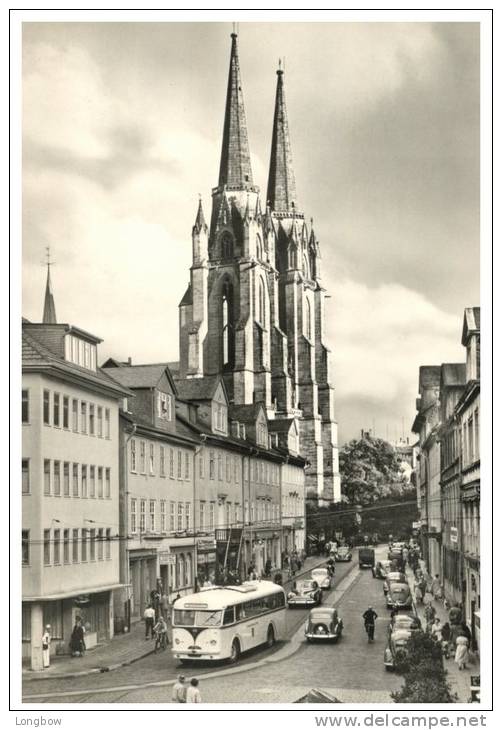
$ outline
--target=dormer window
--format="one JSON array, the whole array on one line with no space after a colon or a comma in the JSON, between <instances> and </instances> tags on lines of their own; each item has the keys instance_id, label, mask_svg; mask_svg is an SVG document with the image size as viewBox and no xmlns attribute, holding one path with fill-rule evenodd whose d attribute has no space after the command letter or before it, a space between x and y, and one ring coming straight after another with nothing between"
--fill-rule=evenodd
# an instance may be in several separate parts
<instances>
[{"instance_id":1,"label":"dormer window","mask_svg":"<svg viewBox=\"0 0 502 730\"><path fill-rule=\"evenodd\" d=\"M220 403L216 403L214 413L214 429L224 433L228 432L227 431L227 407Z\"/></svg>"},{"instance_id":2,"label":"dormer window","mask_svg":"<svg viewBox=\"0 0 502 730\"><path fill-rule=\"evenodd\" d=\"M163 420L168 421L172 421L172 395L160 392L158 394L158 416Z\"/></svg>"},{"instance_id":3,"label":"dormer window","mask_svg":"<svg viewBox=\"0 0 502 730\"><path fill-rule=\"evenodd\" d=\"M243 439L244 441L246 438L246 428L245 424L238 424L239 430L239 438Z\"/></svg>"},{"instance_id":4,"label":"dormer window","mask_svg":"<svg viewBox=\"0 0 502 730\"><path fill-rule=\"evenodd\" d=\"M65 360L90 370L96 371L96 362L97 360L96 345L86 341L72 334L65 334Z\"/></svg>"}]
</instances>

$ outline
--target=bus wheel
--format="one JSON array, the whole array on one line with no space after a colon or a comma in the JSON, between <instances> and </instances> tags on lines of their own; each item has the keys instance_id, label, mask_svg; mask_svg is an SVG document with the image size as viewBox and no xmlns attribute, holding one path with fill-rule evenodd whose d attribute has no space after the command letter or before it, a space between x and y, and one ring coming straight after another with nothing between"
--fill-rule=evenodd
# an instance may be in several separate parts
<instances>
[{"instance_id":1,"label":"bus wheel","mask_svg":"<svg viewBox=\"0 0 502 730\"><path fill-rule=\"evenodd\" d=\"M275 643L275 634L274 629L272 625L270 625L268 629L267 636L267 641L266 643L268 648L271 648Z\"/></svg>"},{"instance_id":2,"label":"bus wheel","mask_svg":"<svg viewBox=\"0 0 502 730\"><path fill-rule=\"evenodd\" d=\"M241 652L240 645L239 641L235 638L232 644L230 659L228 660L232 663L235 663L239 658Z\"/></svg>"}]
</instances>

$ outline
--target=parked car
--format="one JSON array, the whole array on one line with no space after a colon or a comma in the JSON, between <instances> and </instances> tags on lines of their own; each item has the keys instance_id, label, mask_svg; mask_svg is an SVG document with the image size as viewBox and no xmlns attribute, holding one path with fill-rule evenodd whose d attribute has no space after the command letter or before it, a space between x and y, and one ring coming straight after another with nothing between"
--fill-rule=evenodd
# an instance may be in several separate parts
<instances>
[{"instance_id":1,"label":"parked car","mask_svg":"<svg viewBox=\"0 0 502 730\"><path fill-rule=\"evenodd\" d=\"M343 545L338 547L338 549L335 558L338 561L352 561L352 552L349 546Z\"/></svg>"},{"instance_id":2,"label":"parked car","mask_svg":"<svg viewBox=\"0 0 502 730\"><path fill-rule=\"evenodd\" d=\"M390 622L388 629L389 636L394 631L401 629L410 631L411 632L422 631L422 628L420 620L418 616L405 613L401 614L396 614Z\"/></svg>"},{"instance_id":3,"label":"parked car","mask_svg":"<svg viewBox=\"0 0 502 730\"><path fill-rule=\"evenodd\" d=\"M321 605L322 599L322 591L317 581L305 579L307 580L300 580L295 583L292 590L288 593L287 600L289 607Z\"/></svg>"},{"instance_id":4,"label":"parked car","mask_svg":"<svg viewBox=\"0 0 502 730\"><path fill-rule=\"evenodd\" d=\"M391 570L391 562L388 560L384 560L382 561L378 561L372 569L373 577L381 579L385 579L385 578Z\"/></svg>"},{"instance_id":5,"label":"parked car","mask_svg":"<svg viewBox=\"0 0 502 730\"><path fill-rule=\"evenodd\" d=\"M368 547L360 547L358 551L359 565L360 568L367 567L373 568L375 564L375 549Z\"/></svg>"},{"instance_id":6,"label":"parked car","mask_svg":"<svg viewBox=\"0 0 502 730\"><path fill-rule=\"evenodd\" d=\"M332 581L335 573L330 572L329 568L316 568L311 571L311 579L319 585L321 589L326 590L330 590L332 586Z\"/></svg>"},{"instance_id":7,"label":"parked car","mask_svg":"<svg viewBox=\"0 0 502 730\"><path fill-rule=\"evenodd\" d=\"M343 626L343 620L339 617L337 609L330 607L322 607L320 608L315 608L311 610L305 628L305 635L308 642L323 640L329 640L336 641L342 636Z\"/></svg>"},{"instance_id":8,"label":"parked car","mask_svg":"<svg viewBox=\"0 0 502 730\"><path fill-rule=\"evenodd\" d=\"M386 670L390 671L395 668L399 652L406 652L407 650L409 640L411 636L411 631L402 628L394 631L389 635L387 646L384 652L384 663Z\"/></svg>"},{"instance_id":9,"label":"parked car","mask_svg":"<svg viewBox=\"0 0 502 730\"><path fill-rule=\"evenodd\" d=\"M386 575L383 586L383 591L386 595L392 583L407 583L406 576L405 574L400 572L394 571L395 572L390 572Z\"/></svg>"},{"instance_id":10,"label":"parked car","mask_svg":"<svg viewBox=\"0 0 502 730\"><path fill-rule=\"evenodd\" d=\"M412 609L413 607L411 591L409 585L406 583L396 582L392 582L386 595L386 602L387 608Z\"/></svg>"},{"instance_id":11,"label":"parked car","mask_svg":"<svg viewBox=\"0 0 502 730\"><path fill-rule=\"evenodd\" d=\"M391 561L395 560L396 561L402 561L402 550L398 548L392 547L388 552L388 560Z\"/></svg>"}]
</instances>

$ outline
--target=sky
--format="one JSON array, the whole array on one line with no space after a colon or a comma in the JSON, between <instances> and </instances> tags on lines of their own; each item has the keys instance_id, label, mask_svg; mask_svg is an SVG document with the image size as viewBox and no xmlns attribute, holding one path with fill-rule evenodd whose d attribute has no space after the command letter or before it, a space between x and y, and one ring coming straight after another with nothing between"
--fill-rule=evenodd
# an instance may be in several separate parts
<instances>
[{"instance_id":1,"label":"sky","mask_svg":"<svg viewBox=\"0 0 502 730\"><path fill-rule=\"evenodd\" d=\"M477 23L239 23L239 55L254 178L265 200L278 58L285 58L285 88L299 206L314 223L321 247L323 283L329 294L326 315L327 341L332 353L336 409L340 444L358 435L362 427L390 440L411 434L420 365L463 361L466 357L460 343L463 308L479 305L479 31ZM75 324L103 338L99 360L111 356L139 363L178 359L178 304L188 283L191 260L191 233L200 194L208 218L212 188L217 184L230 46L230 23L46 23L23 24L23 315L33 321L41 321L46 272L42 265L48 245L53 259L52 278L58 321Z\"/></svg>"}]
</instances>

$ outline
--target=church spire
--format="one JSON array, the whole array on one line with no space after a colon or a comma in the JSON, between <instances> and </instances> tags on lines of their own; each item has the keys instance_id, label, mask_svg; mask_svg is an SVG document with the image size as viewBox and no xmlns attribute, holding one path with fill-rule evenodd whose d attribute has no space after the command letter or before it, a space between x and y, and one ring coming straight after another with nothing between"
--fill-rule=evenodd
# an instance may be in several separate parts
<instances>
[{"instance_id":1,"label":"church spire","mask_svg":"<svg viewBox=\"0 0 502 730\"><path fill-rule=\"evenodd\" d=\"M50 260L50 250L47 246L47 277L44 303L43 318L43 324L55 324L57 323L55 306L50 275L50 266L53 264Z\"/></svg>"},{"instance_id":2,"label":"church spire","mask_svg":"<svg viewBox=\"0 0 502 730\"><path fill-rule=\"evenodd\" d=\"M199 196L199 203L195 222L194 227L199 234L202 229L207 230L207 226L205 220L203 209L201 196Z\"/></svg>"},{"instance_id":3,"label":"church spire","mask_svg":"<svg viewBox=\"0 0 502 730\"><path fill-rule=\"evenodd\" d=\"M285 98L283 77L284 73L279 60L279 68L277 72L277 82L272 143L268 183L267 194L267 201L271 207L272 211L294 213L297 208L296 186L293 167Z\"/></svg>"},{"instance_id":4,"label":"church spire","mask_svg":"<svg viewBox=\"0 0 502 730\"><path fill-rule=\"evenodd\" d=\"M237 45L237 35L234 31L231 35L232 41L227 93L219 178L219 186L227 185L238 188L244 189L253 184L248 138L240 73Z\"/></svg>"}]
</instances>

